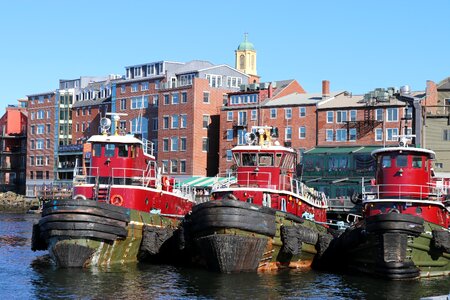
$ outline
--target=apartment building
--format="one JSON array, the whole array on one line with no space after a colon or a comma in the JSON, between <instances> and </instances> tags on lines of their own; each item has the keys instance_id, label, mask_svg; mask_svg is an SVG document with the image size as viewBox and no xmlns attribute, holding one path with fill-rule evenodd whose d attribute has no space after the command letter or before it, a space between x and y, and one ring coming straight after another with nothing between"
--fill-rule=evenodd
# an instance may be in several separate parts
<instances>
[{"instance_id":1,"label":"apartment building","mask_svg":"<svg viewBox=\"0 0 450 300\"><path fill-rule=\"evenodd\" d=\"M27 96L28 101L27 146L26 195L32 197L36 196L36 193L41 190L46 186L51 185L55 178L54 166L55 164L55 154L56 124L55 120L56 116L55 112L56 104L56 91L52 91L33 94Z\"/></svg>"},{"instance_id":2,"label":"apartment building","mask_svg":"<svg viewBox=\"0 0 450 300\"><path fill-rule=\"evenodd\" d=\"M25 101L19 100L19 106L9 105L0 120L0 192L11 191L22 194L25 192L26 153L27 114L24 105Z\"/></svg>"}]
</instances>

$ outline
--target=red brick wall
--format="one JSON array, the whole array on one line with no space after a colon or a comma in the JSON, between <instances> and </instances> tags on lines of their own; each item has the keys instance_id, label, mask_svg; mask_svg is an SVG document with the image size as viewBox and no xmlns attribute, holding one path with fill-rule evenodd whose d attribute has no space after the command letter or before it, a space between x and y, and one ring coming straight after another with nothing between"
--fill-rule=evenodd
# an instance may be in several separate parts
<instances>
[{"instance_id":1,"label":"red brick wall","mask_svg":"<svg viewBox=\"0 0 450 300\"><path fill-rule=\"evenodd\" d=\"M38 103L38 100L35 100L35 97L29 97L28 106L28 115L27 138L27 172L26 176L27 180L30 179L30 172L33 172L34 178L36 180L36 171L43 171L44 180L46 180L46 172L49 171L49 181L54 179L54 160L55 116L55 95L53 94L44 96L44 103ZM30 165L30 157L33 157L36 161L36 156L43 156L44 161L43 166ZM35 140L35 148L38 139L44 139L44 149L31 149L31 141ZM37 125L44 125L44 134L37 134ZM43 119L37 119L37 112L42 109L45 113ZM34 135L31 131L31 126L35 126L35 130ZM50 133L47 132L47 124L50 124ZM45 161L47 156L50 158L47 166ZM47 139L50 139L50 147L47 147ZM30 114L36 113L33 121ZM47 110L50 114L49 118L47 118Z\"/></svg>"}]
</instances>

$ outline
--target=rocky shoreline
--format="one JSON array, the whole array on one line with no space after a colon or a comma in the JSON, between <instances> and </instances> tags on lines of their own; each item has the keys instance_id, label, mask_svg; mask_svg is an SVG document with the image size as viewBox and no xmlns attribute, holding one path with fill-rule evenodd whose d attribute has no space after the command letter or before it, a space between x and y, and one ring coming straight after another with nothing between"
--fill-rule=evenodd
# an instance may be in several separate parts
<instances>
[{"instance_id":1,"label":"rocky shoreline","mask_svg":"<svg viewBox=\"0 0 450 300\"><path fill-rule=\"evenodd\" d=\"M6 192L4 193L0 193L0 212L13 212L17 213L21 212L23 213L27 212L31 209L37 209L39 206L39 200L35 198L28 198L23 195L17 194L13 192Z\"/></svg>"}]
</instances>

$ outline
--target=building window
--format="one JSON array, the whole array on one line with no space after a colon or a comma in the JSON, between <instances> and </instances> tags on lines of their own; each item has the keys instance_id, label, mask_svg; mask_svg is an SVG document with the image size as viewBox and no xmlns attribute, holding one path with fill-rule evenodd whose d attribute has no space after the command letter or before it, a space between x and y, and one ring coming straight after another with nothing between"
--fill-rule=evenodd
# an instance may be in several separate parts
<instances>
[{"instance_id":1,"label":"building window","mask_svg":"<svg viewBox=\"0 0 450 300\"><path fill-rule=\"evenodd\" d=\"M333 129L327 129L326 132L326 141L333 141L334 139L333 140L334 134Z\"/></svg>"},{"instance_id":2,"label":"building window","mask_svg":"<svg viewBox=\"0 0 450 300\"><path fill-rule=\"evenodd\" d=\"M172 115L171 126L172 129L177 128L178 128L179 124L179 116L177 115Z\"/></svg>"},{"instance_id":3,"label":"building window","mask_svg":"<svg viewBox=\"0 0 450 300\"><path fill-rule=\"evenodd\" d=\"M305 126L301 126L300 128L299 126L299 138L301 139L305 139L306 137L306 128Z\"/></svg>"},{"instance_id":4,"label":"building window","mask_svg":"<svg viewBox=\"0 0 450 300\"><path fill-rule=\"evenodd\" d=\"M233 121L233 111L228 111L227 114L227 121Z\"/></svg>"},{"instance_id":5,"label":"building window","mask_svg":"<svg viewBox=\"0 0 450 300\"><path fill-rule=\"evenodd\" d=\"M148 119L144 117L138 117L132 120L131 119L131 124L130 133L135 134L140 134L143 138L147 139L148 137Z\"/></svg>"},{"instance_id":6,"label":"building window","mask_svg":"<svg viewBox=\"0 0 450 300\"><path fill-rule=\"evenodd\" d=\"M186 114L182 114L181 116L180 114L180 128L186 128L187 126L187 116Z\"/></svg>"},{"instance_id":7,"label":"building window","mask_svg":"<svg viewBox=\"0 0 450 300\"><path fill-rule=\"evenodd\" d=\"M383 120L383 109L376 109L375 114L376 112L376 121L378 121L382 122Z\"/></svg>"},{"instance_id":8,"label":"building window","mask_svg":"<svg viewBox=\"0 0 450 300\"><path fill-rule=\"evenodd\" d=\"M387 122L394 122L398 121L398 108L387 108Z\"/></svg>"},{"instance_id":9,"label":"building window","mask_svg":"<svg viewBox=\"0 0 450 300\"><path fill-rule=\"evenodd\" d=\"M133 83L131 86L131 92L137 92L138 90L138 83Z\"/></svg>"},{"instance_id":10,"label":"building window","mask_svg":"<svg viewBox=\"0 0 450 300\"><path fill-rule=\"evenodd\" d=\"M350 113L350 121L354 121L353 122L357 120L357 111L355 110L351 110Z\"/></svg>"},{"instance_id":11,"label":"building window","mask_svg":"<svg viewBox=\"0 0 450 300\"><path fill-rule=\"evenodd\" d=\"M47 134L51 133L51 124L46 124L47 133L49 133Z\"/></svg>"},{"instance_id":12,"label":"building window","mask_svg":"<svg viewBox=\"0 0 450 300\"><path fill-rule=\"evenodd\" d=\"M168 94L164 94L164 105L169 105L170 101L169 103L169 95Z\"/></svg>"},{"instance_id":13,"label":"building window","mask_svg":"<svg viewBox=\"0 0 450 300\"><path fill-rule=\"evenodd\" d=\"M235 77L227 76L227 87L231 87L238 88L242 83L242 78L238 77ZM242 67L241 69L243 69Z\"/></svg>"},{"instance_id":14,"label":"building window","mask_svg":"<svg viewBox=\"0 0 450 300\"><path fill-rule=\"evenodd\" d=\"M245 111L239 111L238 114L238 125L242 126L246 126L247 124L247 112Z\"/></svg>"},{"instance_id":15,"label":"building window","mask_svg":"<svg viewBox=\"0 0 450 300\"><path fill-rule=\"evenodd\" d=\"M37 126L37 134L44 134L45 132L45 126L42 124L38 125Z\"/></svg>"},{"instance_id":16,"label":"building window","mask_svg":"<svg viewBox=\"0 0 450 300\"><path fill-rule=\"evenodd\" d=\"M131 100L131 109L136 109L147 108L148 106L148 96L143 97L141 96L139 97L132 97Z\"/></svg>"},{"instance_id":17,"label":"building window","mask_svg":"<svg viewBox=\"0 0 450 300\"><path fill-rule=\"evenodd\" d=\"M375 131L375 141L382 141L383 139L383 129L379 128L376 128Z\"/></svg>"},{"instance_id":18,"label":"building window","mask_svg":"<svg viewBox=\"0 0 450 300\"><path fill-rule=\"evenodd\" d=\"M203 103L210 103L210 93L208 92L203 92Z\"/></svg>"},{"instance_id":19,"label":"building window","mask_svg":"<svg viewBox=\"0 0 450 300\"><path fill-rule=\"evenodd\" d=\"M245 144L245 136L246 130L244 129L240 129L237 131L238 143L236 144L241 145Z\"/></svg>"},{"instance_id":20,"label":"building window","mask_svg":"<svg viewBox=\"0 0 450 300\"><path fill-rule=\"evenodd\" d=\"M205 136L202 140L202 151L207 152L209 147L208 146L208 138L206 137Z\"/></svg>"},{"instance_id":21,"label":"building window","mask_svg":"<svg viewBox=\"0 0 450 300\"><path fill-rule=\"evenodd\" d=\"M164 138L163 141L163 152L168 152L169 150L169 140L168 138Z\"/></svg>"},{"instance_id":22,"label":"building window","mask_svg":"<svg viewBox=\"0 0 450 300\"><path fill-rule=\"evenodd\" d=\"M257 120L257 110L251 110L251 120Z\"/></svg>"},{"instance_id":23,"label":"building window","mask_svg":"<svg viewBox=\"0 0 450 300\"><path fill-rule=\"evenodd\" d=\"M158 118L153 118L152 121L152 129L153 131L157 131L158 129Z\"/></svg>"},{"instance_id":24,"label":"building window","mask_svg":"<svg viewBox=\"0 0 450 300\"><path fill-rule=\"evenodd\" d=\"M172 104L179 104L179 94L177 93L173 93L172 96Z\"/></svg>"},{"instance_id":25,"label":"building window","mask_svg":"<svg viewBox=\"0 0 450 300\"><path fill-rule=\"evenodd\" d=\"M347 130L345 129L337 129L336 132L336 141L341 142L347 141Z\"/></svg>"},{"instance_id":26,"label":"building window","mask_svg":"<svg viewBox=\"0 0 450 300\"><path fill-rule=\"evenodd\" d=\"M170 173L174 174L177 173L178 173L178 160L174 159L171 159L170 162Z\"/></svg>"},{"instance_id":27,"label":"building window","mask_svg":"<svg viewBox=\"0 0 450 300\"><path fill-rule=\"evenodd\" d=\"M291 119L292 117L292 108L286 108L285 111L285 119Z\"/></svg>"},{"instance_id":28,"label":"building window","mask_svg":"<svg viewBox=\"0 0 450 300\"><path fill-rule=\"evenodd\" d=\"M413 111L413 107L409 106L405 107L404 111L404 115L406 119L411 120L412 118Z\"/></svg>"},{"instance_id":29,"label":"building window","mask_svg":"<svg viewBox=\"0 0 450 300\"><path fill-rule=\"evenodd\" d=\"M435 162L434 165L436 169L443 169L444 165L443 167L443 163Z\"/></svg>"},{"instance_id":30,"label":"building window","mask_svg":"<svg viewBox=\"0 0 450 300\"><path fill-rule=\"evenodd\" d=\"M29 133L34 134L35 134L35 126L33 125L32 124L30 130L31 132Z\"/></svg>"},{"instance_id":31,"label":"building window","mask_svg":"<svg viewBox=\"0 0 450 300\"><path fill-rule=\"evenodd\" d=\"M50 157L48 156L46 156L45 160L45 164L47 167L50 163Z\"/></svg>"},{"instance_id":32,"label":"building window","mask_svg":"<svg viewBox=\"0 0 450 300\"><path fill-rule=\"evenodd\" d=\"M186 160L180 160L180 173L186 173Z\"/></svg>"},{"instance_id":33,"label":"building window","mask_svg":"<svg viewBox=\"0 0 450 300\"><path fill-rule=\"evenodd\" d=\"M291 126L287 126L285 129L285 140L287 141L292 139L292 128Z\"/></svg>"},{"instance_id":34,"label":"building window","mask_svg":"<svg viewBox=\"0 0 450 300\"><path fill-rule=\"evenodd\" d=\"M187 103L187 92L182 92L181 95L181 103Z\"/></svg>"},{"instance_id":35,"label":"building window","mask_svg":"<svg viewBox=\"0 0 450 300\"><path fill-rule=\"evenodd\" d=\"M232 161L232 151L230 150L226 150L226 161Z\"/></svg>"},{"instance_id":36,"label":"building window","mask_svg":"<svg viewBox=\"0 0 450 300\"><path fill-rule=\"evenodd\" d=\"M203 115L203 129L207 129L209 124L209 115Z\"/></svg>"},{"instance_id":37,"label":"building window","mask_svg":"<svg viewBox=\"0 0 450 300\"><path fill-rule=\"evenodd\" d=\"M327 123L333 123L334 121L334 116L333 111L327 111Z\"/></svg>"},{"instance_id":38,"label":"building window","mask_svg":"<svg viewBox=\"0 0 450 300\"><path fill-rule=\"evenodd\" d=\"M222 77L223 76L219 75L206 74L206 78L208 81L210 86L213 87L218 87L222 86Z\"/></svg>"},{"instance_id":39,"label":"building window","mask_svg":"<svg viewBox=\"0 0 450 300\"><path fill-rule=\"evenodd\" d=\"M336 114L336 123L343 123L347 121L347 111L337 111Z\"/></svg>"},{"instance_id":40,"label":"building window","mask_svg":"<svg viewBox=\"0 0 450 300\"><path fill-rule=\"evenodd\" d=\"M232 141L233 139L233 129L228 129L226 132L227 141Z\"/></svg>"},{"instance_id":41,"label":"building window","mask_svg":"<svg viewBox=\"0 0 450 300\"><path fill-rule=\"evenodd\" d=\"M306 107L300 107L299 110L299 117L305 117L306 115Z\"/></svg>"},{"instance_id":42,"label":"building window","mask_svg":"<svg viewBox=\"0 0 450 300\"><path fill-rule=\"evenodd\" d=\"M120 99L120 110L126 110L127 106L127 101L125 100L127 100L125 97L124 99Z\"/></svg>"},{"instance_id":43,"label":"building window","mask_svg":"<svg viewBox=\"0 0 450 300\"><path fill-rule=\"evenodd\" d=\"M181 137L180 140L180 151L186 151L187 149L187 138L185 137Z\"/></svg>"},{"instance_id":44,"label":"building window","mask_svg":"<svg viewBox=\"0 0 450 300\"><path fill-rule=\"evenodd\" d=\"M168 129L169 127L169 116L163 116L163 129Z\"/></svg>"},{"instance_id":45,"label":"building window","mask_svg":"<svg viewBox=\"0 0 450 300\"><path fill-rule=\"evenodd\" d=\"M50 139L46 139L46 149L50 149L51 147L51 140Z\"/></svg>"},{"instance_id":46,"label":"building window","mask_svg":"<svg viewBox=\"0 0 450 300\"><path fill-rule=\"evenodd\" d=\"M398 128L387 128L386 131L386 140L389 141L397 141L398 139Z\"/></svg>"},{"instance_id":47,"label":"building window","mask_svg":"<svg viewBox=\"0 0 450 300\"><path fill-rule=\"evenodd\" d=\"M450 130L448 129L444 129L443 132L443 141L450 141Z\"/></svg>"},{"instance_id":48,"label":"building window","mask_svg":"<svg viewBox=\"0 0 450 300\"><path fill-rule=\"evenodd\" d=\"M152 97L153 105L154 107L158 107L159 101L159 95L155 94L157 95L153 95Z\"/></svg>"},{"instance_id":49,"label":"building window","mask_svg":"<svg viewBox=\"0 0 450 300\"><path fill-rule=\"evenodd\" d=\"M277 109L275 108L271 108L270 111L270 119L276 119L277 117Z\"/></svg>"},{"instance_id":50,"label":"building window","mask_svg":"<svg viewBox=\"0 0 450 300\"><path fill-rule=\"evenodd\" d=\"M353 128L349 129L349 140L352 141L356 141L357 137L357 133L356 128Z\"/></svg>"},{"instance_id":51,"label":"building window","mask_svg":"<svg viewBox=\"0 0 450 300\"><path fill-rule=\"evenodd\" d=\"M36 166L43 166L44 164L44 160L43 156L36 156Z\"/></svg>"},{"instance_id":52,"label":"building window","mask_svg":"<svg viewBox=\"0 0 450 300\"><path fill-rule=\"evenodd\" d=\"M171 151L173 152L178 151L178 137L171 137Z\"/></svg>"},{"instance_id":53,"label":"building window","mask_svg":"<svg viewBox=\"0 0 450 300\"><path fill-rule=\"evenodd\" d=\"M36 142L36 149L40 150L44 149L44 139L37 139Z\"/></svg>"},{"instance_id":54,"label":"building window","mask_svg":"<svg viewBox=\"0 0 450 300\"><path fill-rule=\"evenodd\" d=\"M37 119L44 119L45 112L43 111L45 110L39 110L37 113Z\"/></svg>"},{"instance_id":55,"label":"building window","mask_svg":"<svg viewBox=\"0 0 450 300\"><path fill-rule=\"evenodd\" d=\"M30 165L33 166L35 165L35 157L34 156L30 156Z\"/></svg>"},{"instance_id":56,"label":"building window","mask_svg":"<svg viewBox=\"0 0 450 300\"><path fill-rule=\"evenodd\" d=\"M148 82L144 82L142 83L141 84L141 91L147 91L149 88L149 84Z\"/></svg>"},{"instance_id":57,"label":"building window","mask_svg":"<svg viewBox=\"0 0 450 300\"><path fill-rule=\"evenodd\" d=\"M168 161L166 160L162 160L162 172L163 174L167 174L168 172Z\"/></svg>"}]
</instances>

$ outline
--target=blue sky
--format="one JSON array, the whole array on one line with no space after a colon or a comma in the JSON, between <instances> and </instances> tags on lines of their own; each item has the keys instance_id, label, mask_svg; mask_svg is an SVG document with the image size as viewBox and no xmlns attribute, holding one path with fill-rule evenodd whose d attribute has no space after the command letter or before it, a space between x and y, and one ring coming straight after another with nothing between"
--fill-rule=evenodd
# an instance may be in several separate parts
<instances>
[{"instance_id":1,"label":"blue sky","mask_svg":"<svg viewBox=\"0 0 450 300\"><path fill-rule=\"evenodd\" d=\"M348 90L355 94L363 93L378 87L399 86L409 84L413 90L424 90L427 79L438 82L450 75L450 1L384 1L334 1L330 0L314 1L237 1L102 1L3 1L0 10L0 113L9 104L16 104L16 100L29 94L51 91L57 88L59 79L70 79L85 75L124 74L124 66L162 60L186 62L195 59L206 60L216 64L228 64L234 67L234 51L243 39L243 33L247 32L257 51L257 69L262 81L295 79L309 92L320 92L322 79L330 80L331 90Z\"/></svg>"}]
</instances>

